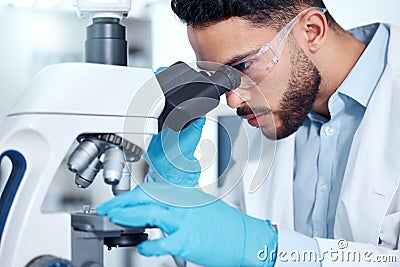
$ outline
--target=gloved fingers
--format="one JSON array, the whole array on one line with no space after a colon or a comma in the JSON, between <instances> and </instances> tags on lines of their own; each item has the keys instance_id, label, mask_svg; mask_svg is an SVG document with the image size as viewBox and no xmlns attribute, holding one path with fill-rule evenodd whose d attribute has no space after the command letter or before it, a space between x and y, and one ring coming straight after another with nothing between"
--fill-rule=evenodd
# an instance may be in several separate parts
<instances>
[{"instance_id":1,"label":"gloved fingers","mask_svg":"<svg viewBox=\"0 0 400 267\"><path fill-rule=\"evenodd\" d=\"M96 207L96 211L98 214L103 216L108 214L109 211L115 208L120 208L132 206L148 204L149 203L153 203L157 202L157 201L142 190L141 186L137 186L137 187L130 191L117 196L112 199L107 201Z\"/></svg>"},{"instance_id":2,"label":"gloved fingers","mask_svg":"<svg viewBox=\"0 0 400 267\"><path fill-rule=\"evenodd\" d=\"M176 132L168 128L164 129L157 134L153 136L151 141L149 145L148 152L151 156L157 156L157 152L165 151L168 150L173 149L176 151L181 147L189 146L195 149L200 139L203 127L205 123L206 119L204 116L191 123L188 127L179 132ZM179 148L177 145L179 140Z\"/></svg>"},{"instance_id":3,"label":"gloved fingers","mask_svg":"<svg viewBox=\"0 0 400 267\"><path fill-rule=\"evenodd\" d=\"M173 209L181 210L182 214L185 212L180 209L184 208L202 206L205 204L213 202L217 200L214 196L207 194L196 188L192 187L186 187L167 182L166 183L152 182L148 182L140 185L141 189L154 200L150 203L155 203L159 205L169 207Z\"/></svg>"},{"instance_id":4,"label":"gloved fingers","mask_svg":"<svg viewBox=\"0 0 400 267\"><path fill-rule=\"evenodd\" d=\"M160 67L153 73L157 75L159 73L163 71L169 67Z\"/></svg>"},{"instance_id":5,"label":"gloved fingers","mask_svg":"<svg viewBox=\"0 0 400 267\"><path fill-rule=\"evenodd\" d=\"M157 156L162 150L161 142L161 138L162 132L165 130L160 131L160 132L153 136L150 142L149 146L145 155L146 157L148 153L149 154L152 156ZM146 161L148 160L145 157Z\"/></svg>"},{"instance_id":6,"label":"gloved fingers","mask_svg":"<svg viewBox=\"0 0 400 267\"><path fill-rule=\"evenodd\" d=\"M170 166L186 171L187 168L180 166L187 166L197 161L197 160L193 155L201 137L202 129L205 123L205 117L201 117L186 128L180 132L176 132L168 128L164 129L158 134L153 136L147 151L144 155L144 158L146 162L157 170L163 171ZM191 172L189 167L188 172Z\"/></svg>"},{"instance_id":7,"label":"gloved fingers","mask_svg":"<svg viewBox=\"0 0 400 267\"><path fill-rule=\"evenodd\" d=\"M185 157L190 159L189 157L193 156L194 153L200 140L202 133L203 126L205 125L206 118L203 116L192 123L186 128L182 130L179 134L179 150Z\"/></svg>"},{"instance_id":8,"label":"gloved fingers","mask_svg":"<svg viewBox=\"0 0 400 267\"><path fill-rule=\"evenodd\" d=\"M179 133L172 130L168 128L161 130L158 134L153 136L148 147L147 151L144 155L144 159L149 165L162 163L165 158L166 151L170 151L171 155L180 155L179 151L178 140Z\"/></svg>"},{"instance_id":9,"label":"gloved fingers","mask_svg":"<svg viewBox=\"0 0 400 267\"><path fill-rule=\"evenodd\" d=\"M179 207L195 207L216 201L217 199L211 195L207 194L196 188L190 187L183 187L168 183L147 182L140 185L131 191L120 195L102 204L97 207L97 213L100 215L107 215L111 209L118 208L130 207L149 204L154 204L163 207L170 207L179 210Z\"/></svg>"},{"instance_id":10,"label":"gloved fingers","mask_svg":"<svg viewBox=\"0 0 400 267\"><path fill-rule=\"evenodd\" d=\"M206 119L205 117L200 117L202 118L197 119L184 129L182 131L176 132L168 128L161 131L161 135L156 137L154 141L161 144L162 150L164 153L172 151L171 155L178 154L176 153L182 154L186 157L193 155L196 148L200 139L202 133L202 129L205 123Z\"/></svg>"},{"instance_id":11,"label":"gloved fingers","mask_svg":"<svg viewBox=\"0 0 400 267\"><path fill-rule=\"evenodd\" d=\"M185 129L174 136L171 135L164 138L163 135L161 142L163 155L167 162L163 164L164 166L168 163L174 167L181 170L185 172L193 172L193 166L198 165L198 161L194 155L196 149L200 140L202 132L200 127L204 124L205 119L200 118L196 122L192 124ZM196 167L195 173L199 171ZM198 121L200 123L195 123ZM175 140L172 138L176 138Z\"/></svg>"},{"instance_id":12,"label":"gloved fingers","mask_svg":"<svg viewBox=\"0 0 400 267\"><path fill-rule=\"evenodd\" d=\"M148 257L153 256L157 256L166 255L168 254L180 258L185 255L186 255L185 250L186 246L185 245L186 242L190 242L190 240L184 240L179 232L170 235L166 237L154 240L148 240L138 245L137 248L138 252L143 255Z\"/></svg>"},{"instance_id":13,"label":"gloved fingers","mask_svg":"<svg viewBox=\"0 0 400 267\"><path fill-rule=\"evenodd\" d=\"M182 133L195 131L199 133L201 133L202 129L205 124L206 118L204 115L203 117L201 117L192 122L190 125L181 131Z\"/></svg>"},{"instance_id":14,"label":"gloved fingers","mask_svg":"<svg viewBox=\"0 0 400 267\"><path fill-rule=\"evenodd\" d=\"M117 208L111 210L107 213L111 222L118 224L135 227L156 227L160 229L165 233L170 234L176 231L179 227L182 221L181 214L175 210L173 210L153 204L146 205L142 205L133 207Z\"/></svg>"},{"instance_id":15,"label":"gloved fingers","mask_svg":"<svg viewBox=\"0 0 400 267\"><path fill-rule=\"evenodd\" d=\"M148 257L157 256L168 255L173 255L171 251L172 249L176 249L171 246L169 241L171 237L164 237L166 238L162 238L155 240L148 240L141 243L137 246L137 251L142 255Z\"/></svg>"},{"instance_id":16,"label":"gloved fingers","mask_svg":"<svg viewBox=\"0 0 400 267\"><path fill-rule=\"evenodd\" d=\"M201 166L198 160L194 156L186 157L182 155L173 154L173 151L165 151L165 154L162 156L150 156L145 154L144 159L148 162L149 166L148 173L152 175L157 174L161 176L170 181L169 177L175 177L180 176L184 177L193 174L199 176L201 172ZM171 182L173 182L174 178Z\"/></svg>"}]
</instances>

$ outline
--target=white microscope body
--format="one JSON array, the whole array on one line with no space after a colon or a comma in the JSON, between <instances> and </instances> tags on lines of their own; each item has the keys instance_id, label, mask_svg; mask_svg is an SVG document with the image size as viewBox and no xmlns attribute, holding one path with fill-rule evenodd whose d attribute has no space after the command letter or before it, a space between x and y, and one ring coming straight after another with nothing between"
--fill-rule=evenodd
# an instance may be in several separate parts
<instances>
[{"instance_id":1,"label":"white microscope body","mask_svg":"<svg viewBox=\"0 0 400 267\"><path fill-rule=\"evenodd\" d=\"M126 68L126 50L120 53L112 51L114 57L105 57L101 60L113 60L117 58L116 65L120 66L84 63L69 63L50 66L39 72L22 97L2 122L0 129L0 159L7 157L12 161L13 169L1 196L0 206L0 266L20 267L25 266L37 257L48 255L71 261L73 257L72 218L70 213L46 213L42 211L42 206L50 185L60 165L70 154L71 147L82 134L108 135L112 137L117 149L122 140L138 150L137 157L145 151L152 135L158 133L158 118L164 107L165 97L152 71L147 69ZM115 47L126 47L125 28L119 25L119 19L126 18L131 6L131 0L77 0L76 6L80 16L98 20L105 18L117 31L111 32L118 38L109 43L107 29L101 29L104 38L98 42L95 29L87 35L92 43L87 44L87 52L94 47L105 55ZM95 62L99 63L112 64L115 62ZM59 266L71 266L61 262ZM96 54L91 54L92 59L96 59Z\"/></svg>"},{"instance_id":2,"label":"white microscope body","mask_svg":"<svg viewBox=\"0 0 400 267\"><path fill-rule=\"evenodd\" d=\"M69 63L50 66L42 70L35 78L24 96L7 116L0 127L0 153L7 151L14 151L20 154L26 163L26 170L22 175L20 183L10 204L7 219L1 232L0 255L0 266L22 267L39 255L51 255L71 260L71 215L67 213L60 214L50 213L43 213L41 207L49 187L62 161L67 157L72 145L78 136L89 133L112 133L120 136L144 150L152 135L158 132L158 117L164 106L164 95L151 70L97 64L77 63Z\"/></svg>"}]
</instances>

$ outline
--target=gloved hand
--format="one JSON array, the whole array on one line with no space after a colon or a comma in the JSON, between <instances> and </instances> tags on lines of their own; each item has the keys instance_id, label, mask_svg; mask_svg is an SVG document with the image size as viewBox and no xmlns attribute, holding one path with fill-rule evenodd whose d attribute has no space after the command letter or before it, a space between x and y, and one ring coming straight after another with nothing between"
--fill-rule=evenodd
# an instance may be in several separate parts
<instances>
[{"instance_id":1,"label":"gloved hand","mask_svg":"<svg viewBox=\"0 0 400 267\"><path fill-rule=\"evenodd\" d=\"M158 183L150 182L140 185L131 191L118 196L111 200L97 207L97 213L101 215L108 215L111 222L123 225L137 227L157 227L166 233L167 237L156 240L145 241L137 246L138 252L145 256L158 256L168 254L204 266L274 266L274 260L259 261L258 257L259 251L268 247L268 253L277 249L277 234L270 222L250 217L244 214L223 202L195 188L179 187L166 183Z\"/></svg>"},{"instance_id":2,"label":"gloved hand","mask_svg":"<svg viewBox=\"0 0 400 267\"><path fill-rule=\"evenodd\" d=\"M168 68L169 67L160 67L155 71L154 72L155 76L156 75L161 72Z\"/></svg>"},{"instance_id":3,"label":"gloved hand","mask_svg":"<svg viewBox=\"0 0 400 267\"><path fill-rule=\"evenodd\" d=\"M166 128L152 138L147 152L144 156L144 158L149 165L147 176L149 181L163 182L167 181L176 185L188 187L197 186L201 171L201 168L199 162L194 156L195 150L199 142L205 121L205 117L201 117L180 132L176 132L168 128Z\"/></svg>"}]
</instances>

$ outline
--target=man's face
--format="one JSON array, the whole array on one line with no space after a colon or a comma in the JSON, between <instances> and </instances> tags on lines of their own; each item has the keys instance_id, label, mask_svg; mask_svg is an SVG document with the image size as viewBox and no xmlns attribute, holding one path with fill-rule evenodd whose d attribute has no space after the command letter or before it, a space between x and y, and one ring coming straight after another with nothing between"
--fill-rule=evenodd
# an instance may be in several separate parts
<instances>
[{"instance_id":1,"label":"man's face","mask_svg":"<svg viewBox=\"0 0 400 267\"><path fill-rule=\"evenodd\" d=\"M278 63L256 87L248 88L239 88L226 94L227 104L232 108L237 108L237 114L247 120L250 125L260 128L266 137L272 139L279 139L287 137L296 131L302 124L311 110L317 94L320 82L320 74L312 62L296 44L294 40L289 38ZM267 27L255 27L245 20L237 18L231 18L224 21L216 23L208 27L199 29L188 28L189 40L195 52L198 61L207 61L233 65L248 55L256 54L263 45L270 42L277 32Z\"/></svg>"}]
</instances>

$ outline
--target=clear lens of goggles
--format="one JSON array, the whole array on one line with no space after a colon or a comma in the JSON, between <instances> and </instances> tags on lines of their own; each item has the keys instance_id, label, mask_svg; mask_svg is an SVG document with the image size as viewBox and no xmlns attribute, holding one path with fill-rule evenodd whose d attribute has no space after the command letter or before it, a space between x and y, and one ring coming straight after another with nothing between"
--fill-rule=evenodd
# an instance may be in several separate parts
<instances>
[{"instance_id":1,"label":"clear lens of goggles","mask_svg":"<svg viewBox=\"0 0 400 267\"><path fill-rule=\"evenodd\" d=\"M264 80L269 73L273 68L277 62L277 58L271 49L268 47L263 51L262 49L258 54L247 57L237 64L233 66L240 71L242 75L241 84L240 88L245 88L243 89L255 87Z\"/></svg>"}]
</instances>

